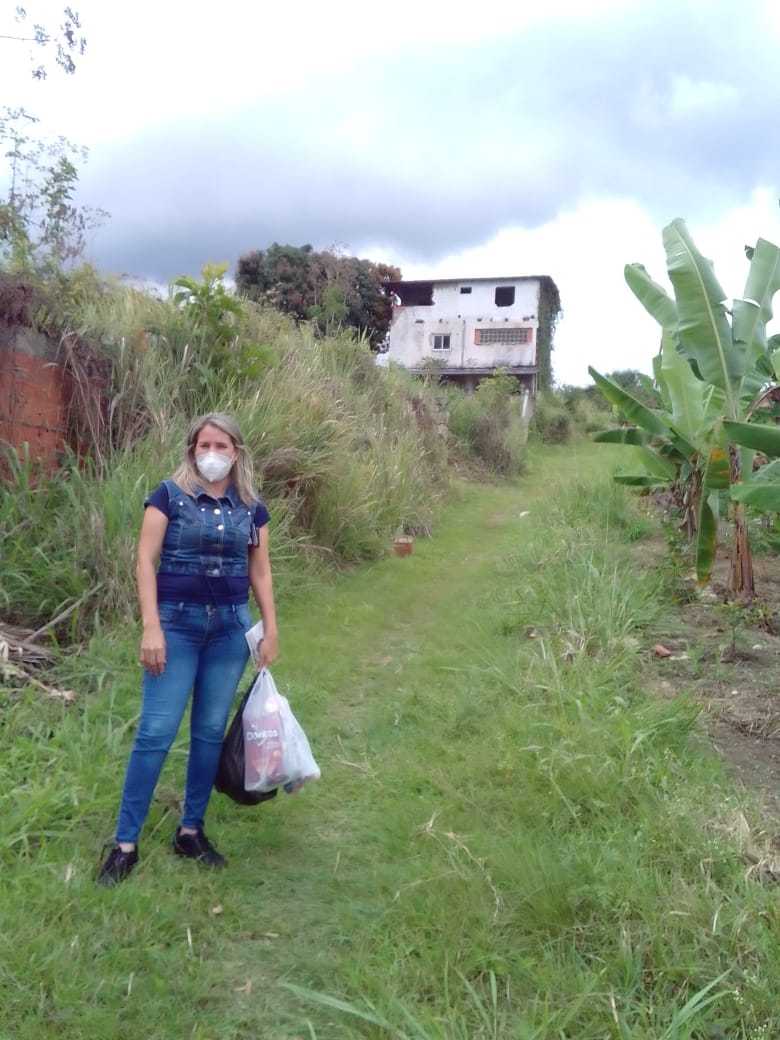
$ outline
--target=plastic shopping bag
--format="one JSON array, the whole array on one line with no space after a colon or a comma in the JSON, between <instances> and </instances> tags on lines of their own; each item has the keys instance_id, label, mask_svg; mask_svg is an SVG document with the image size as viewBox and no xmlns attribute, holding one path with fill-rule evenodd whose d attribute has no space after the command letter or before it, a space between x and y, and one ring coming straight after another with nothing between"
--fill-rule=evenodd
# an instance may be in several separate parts
<instances>
[{"instance_id":1,"label":"plastic shopping bag","mask_svg":"<svg viewBox=\"0 0 780 1040\"><path fill-rule=\"evenodd\" d=\"M244 742L244 787L247 792L268 792L279 787L292 794L308 781L318 779L321 774L313 755L306 735L294 715L287 698L279 693L269 670L263 668L257 676L242 714Z\"/></svg>"},{"instance_id":2,"label":"plastic shopping bag","mask_svg":"<svg viewBox=\"0 0 780 1040\"><path fill-rule=\"evenodd\" d=\"M255 683L254 678L244 694L237 710L225 734L219 766L214 785L216 790L224 794L238 804L247 805L254 805L274 797L278 790L249 792L244 788L245 766L245 746L242 719L243 713Z\"/></svg>"}]
</instances>

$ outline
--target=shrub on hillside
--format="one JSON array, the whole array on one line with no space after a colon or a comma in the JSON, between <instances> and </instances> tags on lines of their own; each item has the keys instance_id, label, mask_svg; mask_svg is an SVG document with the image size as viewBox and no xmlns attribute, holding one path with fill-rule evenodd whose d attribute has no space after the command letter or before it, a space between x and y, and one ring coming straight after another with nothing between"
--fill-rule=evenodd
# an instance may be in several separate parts
<instances>
[{"instance_id":1,"label":"shrub on hillside","mask_svg":"<svg viewBox=\"0 0 780 1040\"><path fill-rule=\"evenodd\" d=\"M559 397L554 392L540 392L536 398L531 426L531 432L541 442L547 444L563 444L569 442L572 432L572 414L564 405Z\"/></svg>"}]
</instances>

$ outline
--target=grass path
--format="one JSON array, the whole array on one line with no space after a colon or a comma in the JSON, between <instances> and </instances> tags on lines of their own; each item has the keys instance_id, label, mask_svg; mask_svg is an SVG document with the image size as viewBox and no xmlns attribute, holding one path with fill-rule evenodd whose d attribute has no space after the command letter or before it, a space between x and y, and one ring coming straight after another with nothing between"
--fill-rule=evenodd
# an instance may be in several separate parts
<instances>
[{"instance_id":1,"label":"grass path","mask_svg":"<svg viewBox=\"0 0 780 1040\"><path fill-rule=\"evenodd\" d=\"M134 671L117 665L117 693L58 719L57 736L40 753L60 799L55 808L68 822L19 846L4 862L0 951L0 1038L17 1040L66 1035L89 1040L127 1033L145 1040L193 1037L203 1040L348 1040L359 1037L536 1040L554 1037L686 1040L686 1031L669 1031L691 991L716 979L722 954L711 928L718 891L710 881L699 891L703 853L694 815L675 803L673 824L662 807L680 783L716 784L717 767L689 755L681 768L669 756L689 723L655 715L628 702L634 664L620 649L599 684L574 666L575 695L566 702L556 684L556 658L530 665L511 616L557 566L545 610L559 610L555 581L565 582L570 552L556 505L574 483L603 479L615 457L607 449L583 444L573 449L536 449L531 472L512 486L464 487L431 540L417 540L410 558L391 557L342 577L280 608L282 656L273 674L310 736L323 778L295 796L244 809L214 795L208 829L230 860L229 870L212 875L175 860L168 847L185 760L185 740L174 747L141 844L142 865L127 883L110 892L95 888L91 877L101 840L112 823L131 734L112 723L137 711ZM736 904L717 910L731 938L723 940L724 965L744 939L740 915L748 912ZM34 805L17 807L32 818L55 794L43 790ZM586 576L607 569L582 545ZM608 614L622 597L619 574L609 593ZM751 942L762 943L763 917L751 919ZM665 917L672 885L680 917ZM667 846L677 848L673 869L665 859ZM602 705L610 729L599 728ZM101 735L116 732L107 750Z\"/></svg>"}]
</instances>

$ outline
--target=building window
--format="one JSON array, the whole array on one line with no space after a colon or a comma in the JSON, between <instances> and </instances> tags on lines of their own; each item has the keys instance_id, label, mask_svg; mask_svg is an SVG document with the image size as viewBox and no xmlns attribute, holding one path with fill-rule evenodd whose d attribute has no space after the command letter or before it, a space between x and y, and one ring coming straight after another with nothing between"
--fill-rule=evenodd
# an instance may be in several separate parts
<instances>
[{"instance_id":1,"label":"building window","mask_svg":"<svg viewBox=\"0 0 780 1040\"><path fill-rule=\"evenodd\" d=\"M432 346L433 350L450 350L450 334L435 334L431 336L432 342Z\"/></svg>"},{"instance_id":2,"label":"building window","mask_svg":"<svg viewBox=\"0 0 780 1040\"><path fill-rule=\"evenodd\" d=\"M475 345L519 345L532 342L533 329L526 327L522 328L502 326L495 326L475 329L474 338Z\"/></svg>"},{"instance_id":3,"label":"building window","mask_svg":"<svg viewBox=\"0 0 780 1040\"><path fill-rule=\"evenodd\" d=\"M386 283L386 291L392 291L400 297L401 306L407 307L414 306L432 306L434 289L433 282L427 281L406 281Z\"/></svg>"},{"instance_id":4,"label":"building window","mask_svg":"<svg viewBox=\"0 0 780 1040\"><path fill-rule=\"evenodd\" d=\"M472 287L470 286L461 286L459 292L460 290L460 294L471 294L472 292Z\"/></svg>"},{"instance_id":5,"label":"building window","mask_svg":"<svg viewBox=\"0 0 780 1040\"><path fill-rule=\"evenodd\" d=\"M500 286L495 288L495 305L498 307L505 307L513 305L515 301L515 286Z\"/></svg>"}]
</instances>

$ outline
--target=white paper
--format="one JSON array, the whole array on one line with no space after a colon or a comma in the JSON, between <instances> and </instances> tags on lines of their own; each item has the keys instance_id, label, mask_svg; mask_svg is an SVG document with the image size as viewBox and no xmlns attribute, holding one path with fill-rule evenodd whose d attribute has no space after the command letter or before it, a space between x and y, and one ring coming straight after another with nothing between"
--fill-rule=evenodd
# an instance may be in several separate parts
<instances>
[{"instance_id":1,"label":"white paper","mask_svg":"<svg viewBox=\"0 0 780 1040\"><path fill-rule=\"evenodd\" d=\"M249 647L251 657L256 667L259 667L259 647L264 635L264 630L263 621L260 620L244 634Z\"/></svg>"}]
</instances>

